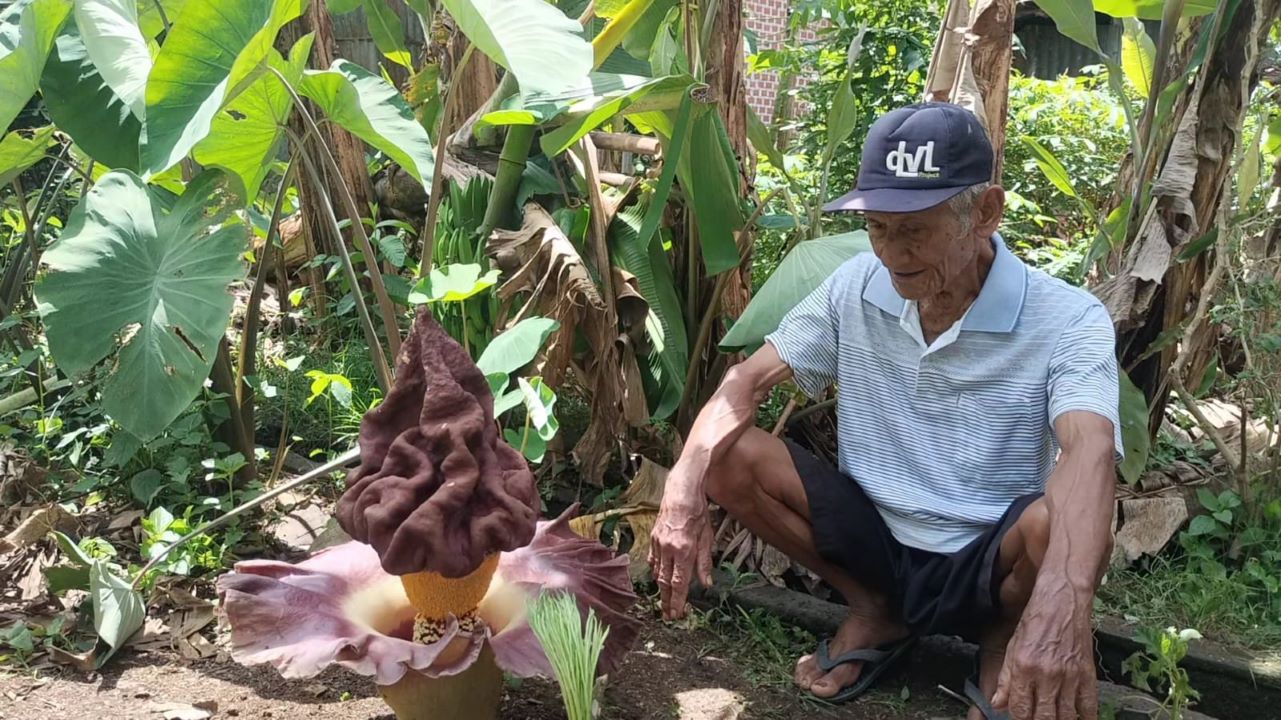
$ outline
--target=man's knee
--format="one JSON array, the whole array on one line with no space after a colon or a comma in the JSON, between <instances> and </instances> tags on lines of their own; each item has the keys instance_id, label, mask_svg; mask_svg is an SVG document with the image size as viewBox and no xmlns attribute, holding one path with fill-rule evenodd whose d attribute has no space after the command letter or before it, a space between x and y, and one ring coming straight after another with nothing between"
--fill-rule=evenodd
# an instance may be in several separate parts
<instances>
[{"instance_id":1,"label":"man's knee","mask_svg":"<svg viewBox=\"0 0 1281 720\"><path fill-rule=\"evenodd\" d=\"M757 483L756 474L751 470L762 461L765 450L757 429L753 428L741 436L709 471L706 480L706 492L712 500L723 507L729 508L754 494Z\"/></svg>"},{"instance_id":2,"label":"man's knee","mask_svg":"<svg viewBox=\"0 0 1281 720\"><path fill-rule=\"evenodd\" d=\"M1023 545L1023 554L1039 569L1049 544L1051 525L1051 519L1047 504L1043 498L1035 501L1028 506L1020 517L1016 524L1021 536Z\"/></svg>"},{"instance_id":3,"label":"man's knee","mask_svg":"<svg viewBox=\"0 0 1281 720\"><path fill-rule=\"evenodd\" d=\"M1005 558L1001 565L1005 575L1000 585L1000 602L1006 614L1020 614L1032 591L1049 542L1051 523L1050 513L1045 502L1042 498L1030 504L1022 513L1002 544L1002 554Z\"/></svg>"}]
</instances>

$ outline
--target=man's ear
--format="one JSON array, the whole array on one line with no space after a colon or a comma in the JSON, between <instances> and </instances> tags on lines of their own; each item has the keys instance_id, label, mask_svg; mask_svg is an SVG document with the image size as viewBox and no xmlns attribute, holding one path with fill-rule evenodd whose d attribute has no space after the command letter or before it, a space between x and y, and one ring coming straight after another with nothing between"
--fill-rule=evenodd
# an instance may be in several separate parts
<instances>
[{"instance_id":1,"label":"man's ear","mask_svg":"<svg viewBox=\"0 0 1281 720\"><path fill-rule=\"evenodd\" d=\"M998 185L991 185L981 194L974 206L973 212L974 216L973 228L975 233L983 238L988 238L997 230L1003 214L1005 198L1004 189Z\"/></svg>"}]
</instances>

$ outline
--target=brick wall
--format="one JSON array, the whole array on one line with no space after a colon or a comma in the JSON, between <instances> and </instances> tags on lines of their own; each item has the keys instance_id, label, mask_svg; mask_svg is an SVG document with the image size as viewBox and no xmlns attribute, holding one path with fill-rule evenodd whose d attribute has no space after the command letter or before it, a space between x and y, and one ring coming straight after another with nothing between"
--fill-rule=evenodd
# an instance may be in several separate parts
<instances>
[{"instance_id":1,"label":"brick wall","mask_svg":"<svg viewBox=\"0 0 1281 720\"><path fill-rule=\"evenodd\" d=\"M743 0L746 13L745 27L757 34L758 49L777 49L786 41L789 0ZM747 98L752 109L767 123L772 121L779 80L777 71L751 73L746 76ZM815 40L817 35L810 29L806 28L799 33L798 41L807 42Z\"/></svg>"}]
</instances>

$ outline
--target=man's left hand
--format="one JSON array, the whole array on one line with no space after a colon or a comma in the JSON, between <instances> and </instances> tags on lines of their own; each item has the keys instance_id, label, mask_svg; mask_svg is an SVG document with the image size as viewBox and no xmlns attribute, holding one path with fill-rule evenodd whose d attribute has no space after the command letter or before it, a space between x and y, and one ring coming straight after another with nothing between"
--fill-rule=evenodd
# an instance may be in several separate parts
<instances>
[{"instance_id":1,"label":"man's left hand","mask_svg":"<svg viewBox=\"0 0 1281 720\"><path fill-rule=\"evenodd\" d=\"M1009 644L992 705L1009 713L1016 720L1098 720L1098 694L1091 625L1092 593L1084 593L1065 582L1056 583L1042 576L1027 605L1022 618Z\"/></svg>"}]
</instances>

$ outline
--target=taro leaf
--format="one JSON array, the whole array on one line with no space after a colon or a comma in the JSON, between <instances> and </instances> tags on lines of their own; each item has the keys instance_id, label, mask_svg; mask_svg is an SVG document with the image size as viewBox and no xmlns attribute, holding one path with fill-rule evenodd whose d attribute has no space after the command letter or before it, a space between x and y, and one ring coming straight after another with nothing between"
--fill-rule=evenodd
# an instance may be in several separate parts
<instances>
[{"instance_id":1,"label":"taro leaf","mask_svg":"<svg viewBox=\"0 0 1281 720\"><path fill-rule=\"evenodd\" d=\"M0 143L0 187L5 187L23 172L44 157L45 151L52 139L54 127L49 126L32 131L12 131L5 135ZM23 137L29 133L30 137Z\"/></svg>"},{"instance_id":2,"label":"taro leaf","mask_svg":"<svg viewBox=\"0 0 1281 720\"><path fill-rule=\"evenodd\" d=\"M213 121L210 132L193 150L193 158L206 167L221 167L237 176L244 185L244 197L249 200L256 198L260 187L270 170L293 107L293 102L288 90L274 73L263 73L223 111L219 112ZM315 35L307 34L292 47L288 63L274 49L270 50L267 62L291 83L297 84L303 74Z\"/></svg>"},{"instance_id":3,"label":"taro leaf","mask_svg":"<svg viewBox=\"0 0 1281 720\"><path fill-rule=\"evenodd\" d=\"M562 153L589 132L620 113L676 109L694 81L690 76L672 76L657 78L647 78L636 76L592 73L590 95L573 98L566 111L567 116L561 126L543 135L540 142L545 154L550 157ZM526 99L526 106L550 102L563 102L564 94Z\"/></svg>"},{"instance_id":4,"label":"taro leaf","mask_svg":"<svg viewBox=\"0 0 1281 720\"><path fill-rule=\"evenodd\" d=\"M144 507L148 506L166 482L164 475L154 468L148 468L134 475L130 481L130 489L132 494Z\"/></svg>"},{"instance_id":5,"label":"taro leaf","mask_svg":"<svg viewBox=\"0 0 1281 720\"><path fill-rule=\"evenodd\" d=\"M139 26L136 0L75 0L75 20L88 54L106 85L129 106L134 115L141 120L145 119L146 89L148 75L152 67L151 52Z\"/></svg>"},{"instance_id":6,"label":"taro leaf","mask_svg":"<svg viewBox=\"0 0 1281 720\"><path fill-rule=\"evenodd\" d=\"M81 549L77 543L64 533L55 530L53 534L62 552L79 567L87 569L92 564L92 559Z\"/></svg>"},{"instance_id":7,"label":"taro leaf","mask_svg":"<svg viewBox=\"0 0 1281 720\"><path fill-rule=\"evenodd\" d=\"M494 413L495 417L498 417L523 403L523 393L519 388L499 395L495 395ZM503 375L504 383L509 381L507 376Z\"/></svg>"},{"instance_id":8,"label":"taro leaf","mask_svg":"<svg viewBox=\"0 0 1281 720\"><path fill-rule=\"evenodd\" d=\"M45 576L47 589L50 594L59 595L70 590L89 590L89 567L71 566L54 566L45 568L43 572Z\"/></svg>"},{"instance_id":9,"label":"taro leaf","mask_svg":"<svg viewBox=\"0 0 1281 720\"><path fill-rule=\"evenodd\" d=\"M1094 9L1091 0L1036 0L1036 4L1053 19L1059 32L1063 35L1102 55L1098 40Z\"/></svg>"},{"instance_id":10,"label":"taro leaf","mask_svg":"<svg viewBox=\"0 0 1281 720\"><path fill-rule=\"evenodd\" d=\"M545 441L550 441L555 435L559 428L559 423L554 414L554 407L556 400L556 396L552 388L544 383L540 377L528 379L521 377L517 379L525 407L529 415L531 425L536 429L539 437Z\"/></svg>"},{"instance_id":11,"label":"taro leaf","mask_svg":"<svg viewBox=\"0 0 1281 720\"><path fill-rule=\"evenodd\" d=\"M430 185L434 164L434 148L426 131L416 120L412 109L396 89L382 78L347 60L337 59L327 71L306 71L299 91L316 103L330 119L372 146L380 150L407 171L427 189Z\"/></svg>"},{"instance_id":12,"label":"taro leaf","mask_svg":"<svg viewBox=\"0 0 1281 720\"><path fill-rule=\"evenodd\" d=\"M1124 29L1123 33L1121 58L1123 70L1126 80L1130 82L1141 97L1146 98L1150 95L1153 79L1156 49L1151 37L1147 34L1143 25L1139 20L1132 18L1124 18L1123 23Z\"/></svg>"},{"instance_id":13,"label":"taro leaf","mask_svg":"<svg viewBox=\"0 0 1281 720\"><path fill-rule=\"evenodd\" d=\"M495 285L499 276L499 271L495 269L483 273L479 264L453 264L440 268L433 268L428 277L421 280L409 294L408 299L411 304L419 304L437 302L457 302L465 300Z\"/></svg>"},{"instance_id":14,"label":"taro leaf","mask_svg":"<svg viewBox=\"0 0 1281 720\"><path fill-rule=\"evenodd\" d=\"M68 21L46 63L40 83L41 92L50 117L60 130L68 134L99 166L108 169L118 169L139 170L139 140L143 124L122 99L107 85L90 58L73 21Z\"/></svg>"},{"instance_id":15,"label":"taro leaf","mask_svg":"<svg viewBox=\"0 0 1281 720\"><path fill-rule=\"evenodd\" d=\"M843 263L858 254L872 249L865 231L856 231L801 242L789 252L774 272L752 299L743 313L720 343L722 349L752 348L763 344L766 335L774 331L787 313L821 284Z\"/></svg>"},{"instance_id":16,"label":"taro leaf","mask_svg":"<svg viewBox=\"0 0 1281 720\"><path fill-rule=\"evenodd\" d=\"M101 383L103 408L129 432L145 440L157 435L185 409L201 388L210 370L233 303L227 285L243 277L246 228L232 213L241 200L227 189L235 180L215 168L199 174L175 202L162 190L150 189L130 171L110 171L95 184L69 218L61 237L43 257L48 269L35 288L51 349L61 369L71 375L106 361Z\"/></svg>"},{"instance_id":17,"label":"taro leaf","mask_svg":"<svg viewBox=\"0 0 1281 720\"><path fill-rule=\"evenodd\" d=\"M414 70L411 56L405 42L405 31L399 15L389 6L387 0L365 0L364 9L370 34L381 53L394 62L412 71Z\"/></svg>"},{"instance_id":18,"label":"taro leaf","mask_svg":"<svg viewBox=\"0 0 1281 720\"><path fill-rule=\"evenodd\" d=\"M139 25L144 37L150 40L155 38L165 30L165 18L171 22L180 15L183 7L190 0L148 0L139 3L138 14ZM164 12L163 18L160 11L162 7Z\"/></svg>"},{"instance_id":19,"label":"taro leaf","mask_svg":"<svg viewBox=\"0 0 1281 720\"><path fill-rule=\"evenodd\" d=\"M324 0L326 8L331 15L339 15L349 13L363 6L364 0Z\"/></svg>"},{"instance_id":20,"label":"taro leaf","mask_svg":"<svg viewBox=\"0 0 1281 720\"><path fill-rule=\"evenodd\" d=\"M1123 479L1130 485L1136 484L1146 467L1150 448L1150 437L1148 429L1149 409L1143 392L1133 384L1127 373L1122 370L1119 374L1121 434L1125 457L1118 469Z\"/></svg>"},{"instance_id":21,"label":"taro leaf","mask_svg":"<svg viewBox=\"0 0 1281 720\"><path fill-rule=\"evenodd\" d=\"M250 76L268 54L279 28L300 14L302 0L278 0L268 3L261 0L221 0L217 2L187 2L169 32L147 80L146 97L146 141L142 151L142 166L152 174L160 173L176 164L209 133L215 115L224 104L244 89Z\"/></svg>"},{"instance_id":22,"label":"taro leaf","mask_svg":"<svg viewBox=\"0 0 1281 720\"><path fill-rule=\"evenodd\" d=\"M0 11L0 127L8 128L35 92L45 63L60 29L71 12L71 0L21 0Z\"/></svg>"},{"instance_id":23,"label":"taro leaf","mask_svg":"<svg viewBox=\"0 0 1281 720\"><path fill-rule=\"evenodd\" d=\"M1093 10L1118 18L1136 18L1150 20L1161 20L1166 3L1171 0L1093 0ZM1181 18L1193 18L1205 15L1214 11L1217 6L1216 0L1189 0L1184 7Z\"/></svg>"},{"instance_id":24,"label":"taro leaf","mask_svg":"<svg viewBox=\"0 0 1281 720\"><path fill-rule=\"evenodd\" d=\"M740 261L735 235L742 227L745 219L740 201L738 164L729 143L725 128L719 113L711 105L695 109L690 134L690 149L678 161L678 173L683 187L692 200L702 256L708 275L713 276L736 267Z\"/></svg>"},{"instance_id":25,"label":"taro leaf","mask_svg":"<svg viewBox=\"0 0 1281 720\"><path fill-rule=\"evenodd\" d=\"M530 317L523 320L513 327L497 335L489 344L476 362L481 371L488 376L492 374L508 375L525 366L534 359L549 335L559 327L559 323L553 319L538 317Z\"/></svg>"},{"instance_id":26,"label":"taro leaf","mask_svg":"<svg viewBox=\"0 0 1281 720\"><path fill-rule=\"evenodd\" d=\"M546 451L546 442L532 429L526 432L507 428L504 432L504 437L508 444L521 451L528 461L536 463L542 462Z\"/></svg>"},{"instance_id":27,"label":"taro leaf","mask_svg":"<svg viewBox=\"0 0 1281 720\"><path fill-rule=\"evenodd\" d=\"M130 583L115 575L103 561L95 560L89 569L90 592L94 607L94 628L100 638L111 648L97 658L99 667L125 644L143 625L145 618L145 605L141 595L131 587Z\"/></svg>"},{"instance_id":28,"label":"taro leaf","mask_svg":"<svg viewBox=\"0 0 1281 720\"><path fill-rule=\"evenodd\" d=\"M463 32L476 47L497 63L512 72L522 93L557 92L581 82L593 67L593 48L580 34L582 27L546 0L443 0L443 4Z\"/></svg>"}]
</instances>

